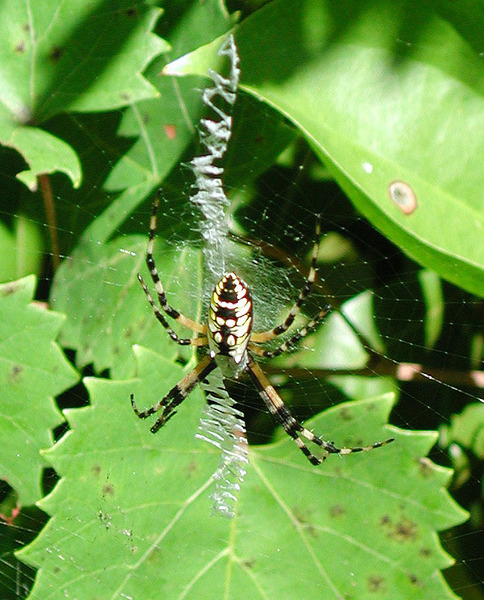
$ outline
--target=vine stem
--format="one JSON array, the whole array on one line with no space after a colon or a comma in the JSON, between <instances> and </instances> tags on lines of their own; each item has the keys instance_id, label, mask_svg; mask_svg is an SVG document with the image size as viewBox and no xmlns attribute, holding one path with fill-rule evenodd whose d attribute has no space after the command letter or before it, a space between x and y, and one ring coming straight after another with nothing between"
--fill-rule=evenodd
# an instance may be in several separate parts
<instances>
[{"instance_id":1,"label":"vine stem","mask_svg":"<svg viewBox=\"0 0 484 600\"><path fill-rule=\"evenodd\" d=\"M54 203L51 184L48 174L44 173L37 176L41 194L43 199L45 212L47 220L47 225L49 230L52 258L54 273L60 265L60 250L57 229Z\"/></svg>"}]
</instances>

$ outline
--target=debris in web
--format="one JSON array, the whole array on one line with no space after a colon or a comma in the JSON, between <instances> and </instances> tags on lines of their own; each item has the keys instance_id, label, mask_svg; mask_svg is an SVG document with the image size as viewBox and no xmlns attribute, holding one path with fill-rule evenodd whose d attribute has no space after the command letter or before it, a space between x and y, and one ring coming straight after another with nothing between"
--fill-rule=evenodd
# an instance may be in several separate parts
<instances>
[{"instance_id":1,"label":"debris in web","mask_svg":"<svg viewBox=\"0 0 484 600\"><path fill-rule=\"evenodd\" d=\"M194 186L198 191L189 199L201 212L200 232L204 241L203 252L206 266L210 275L220 279L225 272L226 265L225 248L228 233L227 210L230 203L225 194L222 181L223 169L217 162L224 156L232 131L232 117L228 113L235 102L240 73L239 59L234 39L231 34L219 49L218 56L226 56L230 62L230 74L226 77L213 70L208 71L214 85L203 91L202 102L215 113L215 120L207 118L201 120L200 139L208 154L196 157L190 163L196 179ZM238 494L246 472L244 467L248 462L248 447L243 413L235 407L235 402L226 391L221 371L217 368L202 385L207 395L207 404L202 415L196 437L213 445L221 451L220 466L214 474L215 488L212 496L214 513L230 518L234 517ZM220 107L227 104L227 112Z\"/></svg>"}]
</instances>

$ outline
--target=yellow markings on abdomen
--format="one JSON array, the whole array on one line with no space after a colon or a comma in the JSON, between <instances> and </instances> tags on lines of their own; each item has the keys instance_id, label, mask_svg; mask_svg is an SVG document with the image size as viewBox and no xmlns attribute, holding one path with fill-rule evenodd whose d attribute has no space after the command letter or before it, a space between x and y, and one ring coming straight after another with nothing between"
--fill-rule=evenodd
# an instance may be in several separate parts
<instances>
[{"instance_id":1,"label":"yellow markings on abdomen","mask_svg":"<svg viewBox=\"0 0 484 600\"><path fill-rule=\"evenodd\" d=\"M214 354L226 355L232 357L236 363L240 363L246 354L248 342L253 321L252 310L252 301L249 288L234 272L225 275L216 285L211 298L208 320L208 329L209 345Z\"/></svg>"}]
</instances>

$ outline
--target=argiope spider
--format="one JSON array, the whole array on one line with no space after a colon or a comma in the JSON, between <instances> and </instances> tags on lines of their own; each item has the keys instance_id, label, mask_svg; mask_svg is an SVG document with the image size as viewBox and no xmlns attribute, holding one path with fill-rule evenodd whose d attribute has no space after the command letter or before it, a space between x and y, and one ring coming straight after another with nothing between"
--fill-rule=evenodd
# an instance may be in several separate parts
<instances>
[{"instance_id":1,"label":"argiope spider","mask_svg":"<svg viewBox=\"0 0 484 600\"><path fill-rule=\"evenodd\" d=\"M320 464L331 454L346 454L369 451L392 442L393 438L364 447L337 448L334 443L325 441L306 428L293 417L274 388L253 358L253 354L267 358L272 358L292 349L294 345L317 327L330 311L330 305L324 308L302 328L275 349L262 349L260 345L276 338L287 331L294 321L311 289L315 279L320 233L320 228L318 223L309 273L297 299L283 323L265 332L252 332L253 314L252 298L248 286L233 272L226 273L216 285L211 298L207 324L200 324L186 317L168 304L163 286L160 280L153 256L153 246L157 223L157 211L159 203L158 197L153 204L146 258L148 268L155 287L160 305L165 314L202 337L180 338L170 326L154 301L141 275L138 278L156 317L174 341L180 345L209 346L209 352L166 396L149 409L141 411L137 408L132 393L131 400L133 410L140 419L144 419L162 410L161 414L151 428L151 432L155 433L175 414L177 406L186 399L197 384L202 381L218 366L226 377L237 377L243 372L247 372L254 383L260 396L270 412L314 466ZM324 454L320 457L315 456L307 447L301 436L323 448Z\"/></svg>"}]
</instances>

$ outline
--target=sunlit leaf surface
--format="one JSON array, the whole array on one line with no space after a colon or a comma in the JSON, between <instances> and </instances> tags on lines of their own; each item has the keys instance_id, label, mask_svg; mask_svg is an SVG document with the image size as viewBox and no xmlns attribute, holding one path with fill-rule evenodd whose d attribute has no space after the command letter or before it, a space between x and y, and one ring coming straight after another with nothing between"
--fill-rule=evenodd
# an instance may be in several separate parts
<instances>
[{"instance_id":1,"label":"sunlit leaf surface","mask_svg":"<svg viewBox=\"0 0 484 600\"><path fill-rule=\"evenodd\" d=\"M332 457L323 465L313 468L289 438L273 445L251 448L248 470L233 521L211 514L211 476L218 464L218 453L194 437L201 408L201 392L192 393L166 427L153 437L147 422L136 419L128 398L133 391L139 406L151 405L182 376L182 369L150 351L138 349L139 380L117 382L95 379L86 380L93 406L65 412L72 429L47 456L63 479L41 505L52 518L38 539L20 553L21 559L40 568L31 598L44 600L64 596L116 598L292 598L300 596L301 586L311 587L311 595L327 598L373 598L376 590L381 598L454 598L437 570L452 562L441 549L435 532L461 522L465 514L444 491L450 472L432 464L425 456L436 439L433 433L402 431L385 425L392 403L391 396L341 405L312 420L309 427L340 444L355 445L395 436L395 443L362 456Z\"/></svg>"},{"instance_id":2,"label":"sunlit leaf surface","mask_svg":"<svg viewBox=\"0 0 484 600\"><path fill-rule=\"evenodd\" d=\"M0 478L6 481L17 492L19 505L32 504L41 497L41 473L48 463L39 455L40 450L48 448L52 445L52 429L63 421L62 416L56 408L53 398L76 382L78 377L54 341L64 319L62 315L44 309L31 303L36 279L30 276L19 281L0 285L0 463Z\"/></svg>"}]
</instances>

